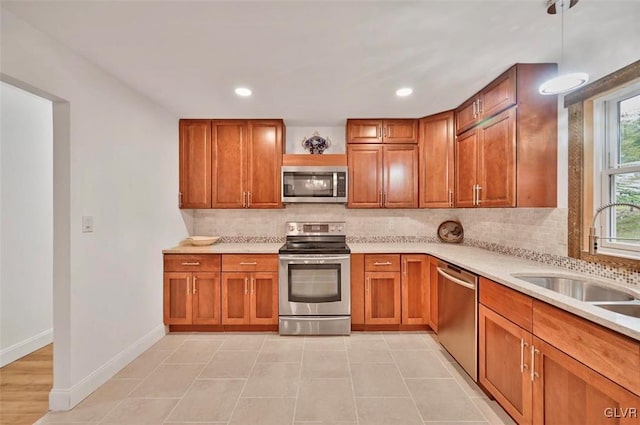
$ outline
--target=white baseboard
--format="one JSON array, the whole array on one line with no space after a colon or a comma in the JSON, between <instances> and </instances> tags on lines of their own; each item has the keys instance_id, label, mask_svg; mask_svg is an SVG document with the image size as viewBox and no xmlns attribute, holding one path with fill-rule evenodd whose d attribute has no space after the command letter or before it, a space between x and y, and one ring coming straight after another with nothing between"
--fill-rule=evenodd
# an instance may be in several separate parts
<instances>
[{"instance_id":1,"label":"white baseboard","mask_svg":"<svg viewBox=\"0 0 640 425\"><path fill-rule=\"evenodd\" d=\"M54 411L67 410L71 409L111 378L141 354L162 338L166 334L164 325L159 325L134 343L125 349L77 383L69 388L53 388L49 396L49 404L50 410Z\"/></svg>"},{"instance_id":2,"label":"white baseboard","mask_svg":"<svg viewBox=\"0 0 640 425\"><path fill-rule=\"evenodd\" d=\"M2 367L53 342L53 329L49 329L38 334L20 342L4 349L0 350L0 367Z\"/></svg>"}]
</instances>

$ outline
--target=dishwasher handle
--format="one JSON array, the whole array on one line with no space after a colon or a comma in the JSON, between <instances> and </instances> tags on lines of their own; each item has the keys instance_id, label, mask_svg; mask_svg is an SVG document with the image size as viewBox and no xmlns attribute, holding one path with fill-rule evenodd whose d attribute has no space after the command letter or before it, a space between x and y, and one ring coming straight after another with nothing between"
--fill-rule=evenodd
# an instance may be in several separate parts
<instances>
[{"instance_id":1,"label":"dishwasher handle","mask_svg":"<svg viewBox=\"0 0 640 425\"><path fill-rule=\"evenodd\" d=\"M438 274L451 281L452 282L464 287L474 290L476 289L476 285L473 283L466 282L460 279L455 277L448 273L443 269L439 267L437 267Z\"/></svg>"}]
</instances>

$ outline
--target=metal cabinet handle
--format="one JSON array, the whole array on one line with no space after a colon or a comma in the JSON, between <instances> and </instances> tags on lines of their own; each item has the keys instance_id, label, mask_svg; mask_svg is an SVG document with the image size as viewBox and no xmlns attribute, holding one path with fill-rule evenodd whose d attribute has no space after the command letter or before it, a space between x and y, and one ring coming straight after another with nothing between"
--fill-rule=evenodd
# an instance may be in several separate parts
<instances>
[{"instance_id":1,"label":"metal cabinet handle","mask_svg":"<svg viewBox=\"0 0 640 425\"><path fill-rule=\"evenodd\" d=\"M378 198L378 203L381 208L383 205L383 201L382 196L383 198L382 191L379 191Z\"/></svg>"},{"instance_id":2,"label":"metal cabinet handle","mask_svg":"<svg viewBox=\"0 0 640 425\"><path fill-rule=\"evenodd\" d=\"M452 207L453 207L453 189L449 189L449 206Z\"/></svg>"},{"instance_id":3,"label":"metal cabinet handle","mask_svg":"<svg viewBox=\"0 0 640 425\"><path fill-rule=\"evenodd\" d=\"M251 277L251 292L252 294L255 293L255 278L253 277Z\"/></svg>"},{"instance_id":4,"label":"metal cabinet handle","mask_svg":"<svg viewBox=\"0 0 640 425\"><path fill-rule=\"evenodd\" d=\"M249 191L248 193L247 191L247 208L250 208L251 206L252 194L253 193Z\"/></svg>"},{"instance_id":5,"label":"metal cabinet handle","mask_svg":"<svg viewBox=\"0 0 640 425\"><path fill-rule=\"evenodd\" d=\"M386 261L388 262L376 262L375 261L374 266L387 266L392 264L393 263Z\"/></svg>"},{"instance_id":6,"label":"metal cabinet handle","mask_svg":"<svg viewBox=\"0 0 640 425\"><path fill-rule=\"evenodd\" d=\"M369 293L370 293L370 277L367 278L366 292Z\"/></svg>"},{"instance_id":7,"label":"metal cabinet handle","mask_svg":"<svg viewBox=\"0 0 640 425\"><path fill-rule=\"evenodd\" d=\"M536 377L538 379L539 375L535 370L535 355L541 352L534 347L536 346L531 345L531 358L530 365L531 363L530 369L530 373L531 381L534 381Z\"/></svg>"},{"instance_id":8,"label":"metal cabinet handle","mask_svg":"<svg viewBox=\"0 0 640 425\"><path fill-rule=\"evenodd\" d=\"M385 192L383 192L383 199L382 197L383 201L383 206L386 206L387 200L387 193Z\"/></svg>"},{"instance_id":9,"label":"metal cabinet handle","mask_svg":"<svg viewBox=\"0 0 640 425\"><path fill-rule=\"evenodd\" d=\"M238 264L243 265L257 265L257 262L241 262Z\"/></svg>"},{"instance_id":10,"label":"metal cabinet handle","mask_svg":"<svg viewBox=\"0 0 640 425\"><path fill-rule=\"evenodd\" d=\"M188 296L191 291L190 290L190 277L187 277L187 280L186 291L187 294Z\"/></svg>"},{"instance_id":11,"label":"metal cabinet handle","mask_svg":"<svg viewBox=\"0 0 640 425\"><path fill-rule=\"evenodd\" d=\"M472 104L473 112L473 117L476 118L478 114L477 113L477 105L475 99Z\"/></svg>"},{"instance_id":12,"label":"metal cabinet handle","mask_svg":"<svg viewBox=\"0 0 640 425\"><path fill-rule=\"evenodd\" d=\"M244 293L247 294L248 294L248 277L245 277L244 282L245 280L245 288Z\"/></svg>"},{"instance_id":13,"label":"metal cabinet handle","mask_svg":"<svg viewBox=\"0 0 640 425\"><path fill-rule=\"evenodd\" d=\"M528 347L528 343L525 342L524 339L521 339L520 350L520 367L521 373L524 373L524 370L528 368L528 366L524 361L525 354L524 352L526 347Z\"/></svg>"},{"instance_id":14,"label":"metal cabinet handle","mask_svg":"<svg viewBox=\"0 0 640 425\"><path fill-rule=\"evenodd\" d=\"M197 277L195 276L193 277L192 294L196 294L197 292Z\"/></svg>"},{"instance_id":15,"label":"metal cabinet handle","mask_svg":"<svg viewBox=\"0 0 640 425\"><path fill-rule=\"evenodd\" d=\"M483 113L483 105L481 97L480 99L479 97L477 101L478 103L478 115L484 114Z\"/></svg>"},{"instance_id":16,"label":"metal cabinet handle","mask_svg":"<svg viewBox=\"0 0 640 425\"><path fill-rule=\"evenodd\" d=\"M387 128L388 127L384 126L382 128L383 137L386 137L387 135Z\"/></svg>"},{"instance_id":17,"label":"metal cabinet handle","mask_svg":"<svg viewBox=\"0 0 640 425\"><path fill-rule=\"evenodd\" d=\"M194 262L182 262L181 265L186 266L199 266L200 264L199 260Z\"/></svg>"},{"instance_id":18,"label":"metal cabinet handle","mask_svg":"<svg viewBox=\"0 0 640 425\"><path fill-rule=\"evenodd\" d=\"M479 185L476 185L476 205L480 205L481 201L480 196L480 190L483 188Z\"/></svg>"}]
</instances>

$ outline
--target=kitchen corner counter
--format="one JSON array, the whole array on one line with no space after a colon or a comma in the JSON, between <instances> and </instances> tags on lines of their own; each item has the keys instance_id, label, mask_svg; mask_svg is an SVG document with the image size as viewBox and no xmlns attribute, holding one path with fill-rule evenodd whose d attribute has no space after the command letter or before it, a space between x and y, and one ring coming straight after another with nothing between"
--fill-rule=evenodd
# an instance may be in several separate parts
<instances>
[{"instance_id":1,"label":"kitchen corner counter","mask_svg":"<svg viewBox=\"0 0 640 425\"><path fill-rule=\"evenodd\" d=\"M162 254L243 254L247 253L262 254L278 254L278 250L282 246L282 242L277 243L217 243L207 246L195 246L188 244L181 244L175 247L163 250Z\"/></svg>"},{"instance_id":2,"label":"kitchen corner counter","mask_svg":"<svg viewBox=\"0 0 640 425\"><path fill-rule=\"evenodd\" d=\"M512 276L512 274L544 274L560 276L578 276L590 281L601 282L613 287L623 288L640 300L640 287L632 285L622 285L603 278L590 276L585 274L566 269L469 246L438 243L349 243L352 253L421 253L428 254L477 274L539 300L555 306L600 325L640 341L640 319L615 313L558 293L545 289Z\"/></svg>"}]
</instances>

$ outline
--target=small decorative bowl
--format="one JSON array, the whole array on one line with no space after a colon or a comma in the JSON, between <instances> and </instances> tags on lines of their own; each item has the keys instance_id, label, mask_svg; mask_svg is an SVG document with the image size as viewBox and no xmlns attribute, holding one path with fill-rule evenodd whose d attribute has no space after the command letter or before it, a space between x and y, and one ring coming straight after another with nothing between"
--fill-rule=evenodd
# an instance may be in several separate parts
<instances>
[{"instance_id":1,"label":"small decorative bowl","mask_svg":"<svg viewBox=\"0 0 640 425\"><path fill-rule=\"evenodd\" d=\"M196 246L206 246L211 245L218 241L221 238L218 236L191 236L186 239L193 245Z\"/></svg>"}]
</instances>

